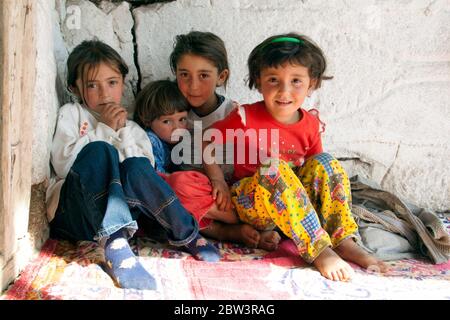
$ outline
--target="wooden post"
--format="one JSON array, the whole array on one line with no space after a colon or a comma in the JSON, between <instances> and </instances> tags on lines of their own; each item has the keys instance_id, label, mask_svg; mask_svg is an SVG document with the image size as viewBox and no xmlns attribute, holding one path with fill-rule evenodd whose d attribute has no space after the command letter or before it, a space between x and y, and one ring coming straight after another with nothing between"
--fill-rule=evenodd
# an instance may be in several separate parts
<instances>
[{"instance_id":1,"label":"wooden post","mask_svg":"<svg viewBox=\"0 0 450 320\"><path fill-rule=\"evenodd\" d=\"M31 148L32 134L32 100L34 92L36 65L36 51L35 38L33 32L35 25L36 2L32 0L1 0L0 5L0 162L0 292L15 278L22 267L17 256L20 240L27 236L31 182L32 152Z\"/></svg>"}]
</instances>

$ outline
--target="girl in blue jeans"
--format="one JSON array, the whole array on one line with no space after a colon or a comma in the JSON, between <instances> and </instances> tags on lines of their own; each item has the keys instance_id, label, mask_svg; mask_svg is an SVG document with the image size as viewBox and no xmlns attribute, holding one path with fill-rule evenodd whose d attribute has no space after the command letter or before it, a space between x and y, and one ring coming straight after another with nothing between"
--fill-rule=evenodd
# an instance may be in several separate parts
<instances>
[{"instance_id":1,"label":"girl in blue jeans","mask_svg":"<svg viewBox=\"0 0 450 320\"><path fill-rule=\"evenodd\" d=\"M195 220L182 206L171 189L155 172L151 144L144 130L132 121L127 120L127 111L121 105L125 77L129 69L118 53L109 46L97 40L85 41L76 47L68 57L67 66L67 86L79 99L80 103L69 103L60 108L51 153L51 163L57 177L52 180L47 193L48 216L50 223L50 237L74 241L85 240L96 240L104 248L106 264L105 269L121 288L156 289L155 279L145 270L131 250L128 241L138 227L136 221L138 217L155 221L165 231L170 244L180 247L193 255L196 259L214 262L220 259L219 251L198 234L198 226Z\"/></svg>"}]
</instances>

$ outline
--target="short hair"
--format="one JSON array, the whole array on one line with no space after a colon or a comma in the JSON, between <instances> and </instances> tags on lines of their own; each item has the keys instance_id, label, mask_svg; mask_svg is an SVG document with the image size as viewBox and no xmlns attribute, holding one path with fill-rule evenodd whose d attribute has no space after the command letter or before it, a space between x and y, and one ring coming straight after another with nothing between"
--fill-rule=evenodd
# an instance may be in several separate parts
<instances>
[{"instance_id":1,"label":"short hair","mask_svg":"<svg viewBox=\"0 0 450 320\"><path fill-rule=\"evenodd\" d=\"M172 72L176 75L177 65L183 55L188 54L196 55L204 58L210 61L218 70L219 74L224 70L229 68L227 53L225 45L222 39L216 35L210 32L191 31L187 34L176 35L174 43L174 47L169 59ZM224 88L226 86L229 76L224 80Z\"/></svg>"},{"instance_id":2,"label":"short hair","mask_svg":"<svg viewBox=\"0 0 450 320\"><path fill-rule=\"evenodd\" d=\"M250 54L248 60L248 67L249 71L248 80L248 85L250 89L257 86L257 80L260 76L262 69L269 67L277 67L287 62L304 66L308 69L310 78L317 80L315 88L320 88L322 80L332 79L334 77L324 76L327 63L324 55L321 49L311 39L306 36L291 32L286 34L275 35L268 38L254 48Z\"/></svg>"},{"instance_id":3,"label":"short hair","mask_svg":"<svg viewBox=\"0 0 450 320\"><path fill-rule=\"evenodd\" d=\"M159 80L148 83L138 94L135 102L134 121L136 122L145 129L150 128L152 121L164 115L170 115L175 113L189 110L189 103L179 90L176 82L168 80Z\"/></svg>"}]
</instances>

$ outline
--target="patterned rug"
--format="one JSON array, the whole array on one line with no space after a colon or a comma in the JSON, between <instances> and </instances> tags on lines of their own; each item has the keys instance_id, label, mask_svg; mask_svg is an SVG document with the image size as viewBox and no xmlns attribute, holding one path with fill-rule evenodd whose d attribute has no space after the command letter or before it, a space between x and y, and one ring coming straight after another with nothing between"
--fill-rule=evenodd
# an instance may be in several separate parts
<instances>
[{"instance_id":1,"label":"patterned rug","mask_svg":"<svg viewBox=\"0 0 450 320\"><path fill-rule=\"evenodd\" d=\"M450 299L450 261L444 264L434 265L427 261L415 260L411 259L387 262L391 266L389 273L381 274L364 270L352 264L357 275L349 282L334 282L323 278L317 270L303 262L296 253L295 245L289 240L283 240L278 250L270 253L263 250L245 248L239 245L213 242L221 250L222 258L220 262L213 264L196 261L190 255L159 244L147 238L132 239L132 248L139 256L144 266L157 280L157 290L126 290L116 287L111 279L99 265L103 259L102 252L96 244L91 242L81 242L76 246L64 241L47 240L38 257L28 265L18 278L0 299L29 299L36 300L59 299L84 299L89 300L102 299L117 300L140 299L186 299L261 300L341 299Z\"/></svg>"}]
</instances>

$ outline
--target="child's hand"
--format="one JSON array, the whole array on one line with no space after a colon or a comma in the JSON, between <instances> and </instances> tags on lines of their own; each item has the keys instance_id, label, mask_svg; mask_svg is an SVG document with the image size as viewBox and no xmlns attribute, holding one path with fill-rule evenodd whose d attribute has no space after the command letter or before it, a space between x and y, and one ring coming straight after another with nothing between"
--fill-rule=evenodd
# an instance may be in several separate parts
<instances>
[{"instance_id":1,"label":"child's hand","mask_svg":"<svg viewBox=\"0 0 450 320\"><path fill-rule=\"evenodd\" d=\"M117 126L117 130L121 129L121 128L125 127L128 114L126 110L125 111L125 112L120 113L121 117L118 120Z\"/></svg>"},{"instance_id":2,"label":"child's hand","mask_svg":"<svg viewBox=\"0 0 450 320\"><path fill-rule=\"evenodd\" d=\"M212 191L212 196L216 201L217 206L219 210L224 211L230 210L231 208L231 196L230 191L227 184L224 180L214 179L212 179L211 182L213 190Z\"/></svg>"},{"instance_id":3,"label":"child's hand","mask_svg":"<svg viewBox=\"0 0 450 320\"><path fill-rule=\"evenodd\" d=\"M118 104L112 103L107 103L103 109L100 115L100 121L104 123L116 131L125 126L126 121L127 117L127 112L125 108Z\"/></svg>"}]
</instances>

